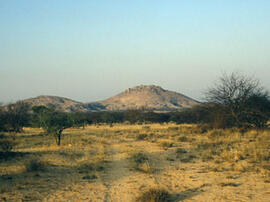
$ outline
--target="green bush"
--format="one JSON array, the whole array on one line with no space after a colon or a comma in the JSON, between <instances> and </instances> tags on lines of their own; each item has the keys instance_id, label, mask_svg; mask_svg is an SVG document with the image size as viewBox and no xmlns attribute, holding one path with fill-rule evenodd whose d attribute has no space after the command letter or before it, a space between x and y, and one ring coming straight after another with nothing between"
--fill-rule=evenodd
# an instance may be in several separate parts
<instances>
[{"instance_id":1,"label":"green bush","mask_svg":"<svg viewBox=\"0 0 270 202\"><path fill-rule=\"evenodd\" d=\"M140 134L137 136L137 140L144 140L147 136L147 134Z\"/></svg>"},{"instance_id":2,"label":"green bush","mask_svg":"<svg viewBox=\"0 0 270 202\"><path fill-rule=\"evenodd\" d=\"M174 146L175 145L171 142L165 141L161 143L161 146L166 149L167 149Z\"/></svg>"},{"instance_id":3,"label":"green bush","mask_svg":"<svg viewBox=\"0 0 270 202\"><path fill-rule=\"evenodd\" d=\"M97 176L94 174L88 174L90 175L86 175L82 177L82 179L87 180L93 180L97 179Z\"/></svg>"},{"instance_id":4,"label":"green bush","mask_svg":"<svg viewBox=\"0 0 270 202\"><path fill-rule=\"evenodd\" d=\"M187 151L186 150L181 148L177 148L176 153L179 154L187 153Z\"/></svg>"},{"instance_id":5,"label":"green bush","mask_svg":"<svg viewBox=\"0 0 270 202\"><path fill-rule=\"evenodd\" d=\"M27 162L25 166L26 166L26 170L27 172L40 171L44 171L46 166L45 167L45 163L40 161L41 160L34 159L30 160L29 162Z\"/></svg>"},{"instance_id":6,"label":"green bush","mask_svg":"<svg viewBox=\"0 0 270 202\"><path fill-rule=\"evenodd\" d=\"M8 140L2 140L4 141L0 141L0 151L5 152L10 152L13 148L15 145L14 143Z\"/></svg>"},{"instance_id":7,"label":"green bush","mask_svg":"<svg viewBox=\"0 0 270 202\"><path fill-rule=\"evenodd\" d=\"M178 139L178 141L183 142L188 142L190 140L185 136L180 136Z\"/></svg>"},{"instance_id":8,"label":"green bush","mask_svg":"<svg viewBox=\"0 0 270 202\"><path fill-rule=\"evenodd\" d=\"M78 167L79 174L80 173L89 173L90 171L94 171L95 169L94 165L89 163L90 164L83 164Z\"/></svg>"}]
</instances>

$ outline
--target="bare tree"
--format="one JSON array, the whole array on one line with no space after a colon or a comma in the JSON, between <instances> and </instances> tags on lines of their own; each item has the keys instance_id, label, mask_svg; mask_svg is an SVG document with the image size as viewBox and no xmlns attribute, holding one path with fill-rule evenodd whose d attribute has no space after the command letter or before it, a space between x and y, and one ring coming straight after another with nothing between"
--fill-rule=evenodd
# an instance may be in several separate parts
<instances>
[{"instance_id":1,"label":"bare tree","mask_svg":"<svg viewBox=\"0 0 270 202\"><path fill-rule=\"evenodd\" d=\"M270 104L268 93L260 84L259 80L237 73L232 73L230 74L223 74L219 79L217 83L206 92L206 100L213 105L208 106L215 106L215 109L218 107L222 108L222 110L215 110L213 111L214 108L209 108L221 120L221 115L224 124L228 127L233 126L241 127L245 126L249 126L253 125L257 127L263 127L267 122L269 118ZM218 111L223 113L218 114Z\"/></svg>"}]
</instances>

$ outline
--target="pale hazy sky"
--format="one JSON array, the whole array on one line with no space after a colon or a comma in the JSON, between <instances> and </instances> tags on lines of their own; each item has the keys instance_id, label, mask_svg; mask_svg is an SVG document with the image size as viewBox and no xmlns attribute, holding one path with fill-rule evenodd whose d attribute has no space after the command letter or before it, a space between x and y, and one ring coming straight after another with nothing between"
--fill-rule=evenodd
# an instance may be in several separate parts
<instances>
[{"instance_id":1,"label":"pale hazy sky","mask_svg":"<svg viewBox=\"0 0 270 202\"><path fill-rule=\"evenodd\" d=\"M201 98L203 91L213 83L222 72L239 71L243 73L257 77L266 88L270 90L270 0L128 0L0 0L0 102L13 102L21 99L43 95L56 95L86 102L101 100L121 92L127 88L142 84L152 84L159 85L166 89L176 91L196 99Z\"/></svg>"}]
</instances>

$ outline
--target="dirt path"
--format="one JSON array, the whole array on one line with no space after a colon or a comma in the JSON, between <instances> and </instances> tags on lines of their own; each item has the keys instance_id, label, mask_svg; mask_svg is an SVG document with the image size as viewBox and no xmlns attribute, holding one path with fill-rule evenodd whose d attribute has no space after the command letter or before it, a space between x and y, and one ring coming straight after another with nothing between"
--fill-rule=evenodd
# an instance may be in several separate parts
<instances>
[{"instance_id":1,"label":"dirt path","mask_svg":"<svg viewBox=\"0 0 270 202\"><path fill-rule=\"evenodd\" d=\"M134 190L136 190L133 183L136 177L135 177L133 172L130 168L128 157L128 153L122 150L126 149L122 145L117 143L112 143L104 146L105 156L106 156L104 160L108 162L104 172L99 174L97 181L90 181L90 182L79 180L76 182L72 183L67 187L62 188L56 192L47 197L42 201L94 201L92 202L101 201L107 202L116 201L120 201L126 202L133 201L134 197Z\"/></svg>"},{"instance_id":2,"label":"dirt path","mask_svg":"<svg viewBox=\"0 0 270 202\"><path fill-rule=\"evenodd\" d=\"M73 201L132 202L139 196L150 188L165 188L171 193L176 201L269 201L270 197L270 187L269 183L265 183L254 173L242 173L230 171L216 172L210 169L212 164L195 159L189 162L182 162L177 159L176 152L176 148L173 147L165 150L155 143L151 143L146 141L135 141L129 142L114 141L104 145L105 160L108 162L104 171L99 174L98 178L94 181L89 181L79 180L60 190L49 196L45 201ZM137 171L131 166L129 158L132 151L143 151L148 153L151 158L151 166L156 170L152 173L145 173ZM181 145L188 152L182 155L188 156L192 154L189 150L190 146L189 143Z\"/></svg>"},{"instance_id":3,"label":"dirt path","mask_svg":"<svg viewBox=\"0 0 270 202\"><path fill-rule=\"evenodd\" d=\"M104 184L106 186L107 190L105 194L105 200L103 200L107 202L116 201L127 201L125 202L131 201L132 195L132 191L128 185L131 181L131 176L134 174L130 171L128 159L128 155L122 151L123 147L120 146L122 145L116 144L112 144L108 151L107 152L111 153L111 160L110 162L108 171L103 178Z\"/></svg>"}]
</instances>

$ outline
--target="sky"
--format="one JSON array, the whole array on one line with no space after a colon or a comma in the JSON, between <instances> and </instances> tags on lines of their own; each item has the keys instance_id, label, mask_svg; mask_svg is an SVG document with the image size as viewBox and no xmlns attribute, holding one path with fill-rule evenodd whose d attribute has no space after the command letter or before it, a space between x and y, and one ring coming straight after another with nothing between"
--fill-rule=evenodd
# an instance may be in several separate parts
<instances>
[{"instance_id":1,"label":"sky","mask_svg":"<svg viewBox=\"0 0 270 202\"><path fill-rule=\"evenodd\" d=\"M270 0L167 0L27 0L0 0L0 102L6 103L41 95L53 95L65 97L84 102L89 102L101 100L119 93L128 88L143 84L148 85L152 84L161 86L165 89L179 92L195 99L201 99L205 90L213 85L223 72L238 72L257 78L266 89L270 90Z\"/></svg>"}]
</instances>

